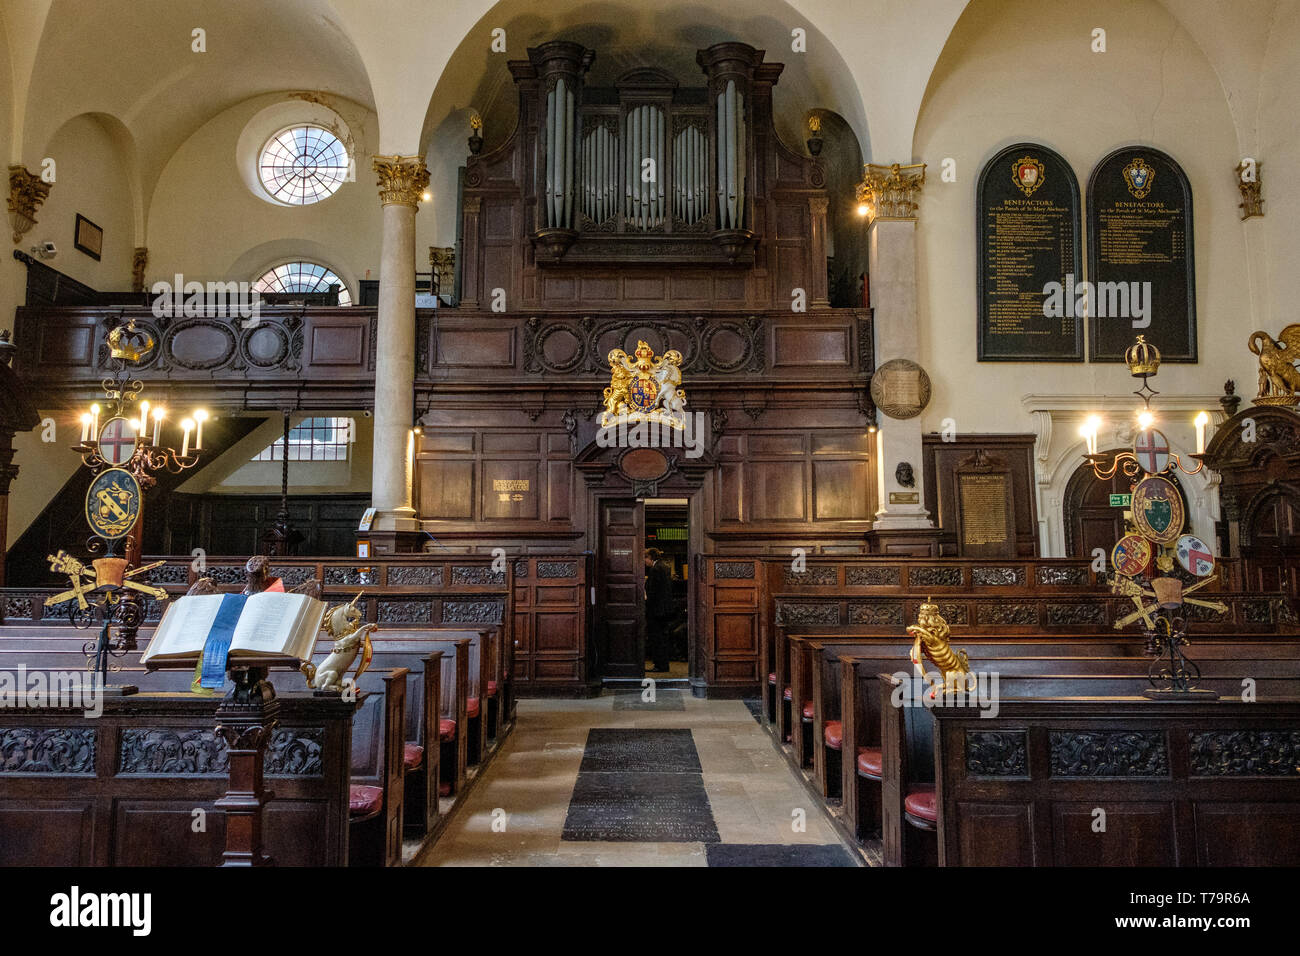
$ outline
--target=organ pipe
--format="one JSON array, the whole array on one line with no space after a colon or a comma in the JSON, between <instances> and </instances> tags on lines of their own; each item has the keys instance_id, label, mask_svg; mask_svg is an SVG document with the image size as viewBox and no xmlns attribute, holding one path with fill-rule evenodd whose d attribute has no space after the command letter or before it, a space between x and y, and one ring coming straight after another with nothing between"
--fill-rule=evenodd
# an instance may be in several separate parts
<instances>
[{"instance_id":1,"label":"organ pipe","mask_svg":"<svg viewBox=\"0 0 1300 956\"><path fill-rule=\"evenodd\" d=\"M575 167L574 144L576 124L574 93L562 75L547 96L547 165L545 178L547 199L547 226L570 229L572 221L575 181Z\"/></svg>"},{"instance_id":2,"label":"organ pipe","mask_svg":"<svg viewBox=\"0 0 1300 956\"><path fill-rule=\"evenodd\" d=\"M743 229L744 203L745 143L744 96L736 88L735 80L728 80L725 88L717 96L717 109L718 138L717 147L717 189L719 224L722 229Z\"/></svg>"}]
</instances>

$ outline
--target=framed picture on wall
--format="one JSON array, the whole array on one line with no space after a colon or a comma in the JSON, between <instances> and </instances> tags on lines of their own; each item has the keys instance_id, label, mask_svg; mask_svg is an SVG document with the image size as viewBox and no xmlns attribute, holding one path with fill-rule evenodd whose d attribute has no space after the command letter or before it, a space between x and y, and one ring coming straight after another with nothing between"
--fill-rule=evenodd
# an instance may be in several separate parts
<instances>
[{"instance_id":1,"label":"framed picture on wall","mask_svg":"<svg viewBox=\"0 0 1300 956\"><path fill-rule=\"evenodd\" d=\"M103 230L81 214L77 214L74 238L74 247L98 261L101 257L103 237Z\"/></svg>"}]
</instances>

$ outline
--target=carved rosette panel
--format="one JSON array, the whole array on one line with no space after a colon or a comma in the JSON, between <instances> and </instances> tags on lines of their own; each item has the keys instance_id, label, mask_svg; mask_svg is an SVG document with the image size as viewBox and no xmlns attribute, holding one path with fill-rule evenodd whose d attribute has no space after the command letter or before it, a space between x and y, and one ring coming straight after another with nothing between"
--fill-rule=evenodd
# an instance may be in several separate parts
<instances>
[{"instance_id":1,"label":"carved rosette panel","mask_svg":"<svg viewBox=\"0 0 1300 956\"><path fill-rule=\"evenodd\" d=\"M962 585L962 572L960 567L919 567L911 569L909 576L909 584L914 587L932 587L936 586L949 587L958 587Z\"/></svg>"},{"instance_id":2,"label":"carved rosette panel","mask_svg":"<svg viewBox=\"0 0 1300 956\"><path fill-rule=\"evenodd\" d=\"M514 577L517 579L526 579L529 575L529 565L527 560L517 560L514 566Z\"/></svg>"},{"instance_id":3,"label":"carved rosette panel","mask_svg":"<svg viewBox=\"0 0 1300 956\"><path fill-rule=\"evenodd\" d=\"M1023 567L1010 566L1008 567L975 567L972 572L972 585L977 586L1023 586L1025 582L1025 571Z\"/></svg>"},{"instance_id":4,"label":"carved rosette panel","mask_svg":"<svg viewBox=\"0 0 1300 956\"><path fill-rule=\"evenodd\" d=\"M1024 731L967 731L965 737L966 768L969 773L984 776L1027 776L1027 737Z\"/></svg>"},{"instance_id":5,"label":"carved rosette panel","mask_svg":"<svg viewBox=\"0 0 1300 956\"><path fill-rule=\"evenodd\" d=\"M902 603L874 603L850 603L848 608L849 624L887 625L896 625L900 626L904 624L904 609Z\"/></svg>"},{"instance_id":6,"label":"carved rosette panel","mask_svg":"<svg viewBox=\"0 0 1300 956\"><path fill-rule=\"evenodd\" d=\"M899 586L901 579L900 569L896 567L847 567L846 572L846 586Z\"/></svg>"},{"instance_id":7,"label":"carved rosette panel","mask_svg":"<svg viewBox=\"0 0 1300 956\"><path fill-rule=\"evenodd\" d=\"M1191 771L1192 776L1300 776L1300 730L1238 730L1234 731L1197 731L1189 734L1189 744Z\"/></svg>"},{"instance_id":8,"label":"carved rosette panel","mask_svg":"<svg viewBox=\"0 0 1300 956\"><path fill-rule=\"evenodd\" d=\"M488 566L453 566L451 570L451 586L504 586L506 578L504 571L494 571Z\"/></svg>"},{"instance_id":9,"label":"carved rosette panel","mask_svg":"<svg viewBox=\"0 0 1300 956\"><path fill-rule=\"evenodd\" d=\"M727 562L719 561L714 563L714 580L752 580L755 576L754 564L750 562Z\"/></svg>"},{"instance_id":10,"label":"carved rosette panel","mask_svg":"<svg viewBox=\"0 0 1300 956\"><path fill-rule=\"evenodd\" d=\"M361 569L349 567L326 567L324 584L329 585L360 586L373 586L378 584L378 569L370 568Z\"/></svg>"},{"instance_id":11,"label":"carved rosette panel","mask_svg":"<svg viewBox=\"0 0 1300 956\"><path fill-rule=\"evenodd\" d=\"M573 561L538 561L537 566L538 577L542 579L575 579L578 573L577 563Z\"/></svg>"},{"instance_id":12,"label":"carved rosette panel","mask_svg":"<svg viewBox=\"0 0 1300 956\"><path fill-rule=\"evenodd\" d=\"M659 354L669 348L676 348L683 354L682 369L689 372L711 374L729 374L741 371L762 372L766 366L763 325L758 318L752 316L741 321L700 316L695 321L667 318L624 320L560 320L535 317L525 323L523 347L524 371L531 374L575 374L605 370L610 340L617 340L622 349L628 336L652 326L659 341L650 343Z\"/></svg>"},{"instance_id":13,"label":"carved rosette panel","mask_svg":"<svg viewBox=\"0 0 1300 956\"><path fill-rule=\"evenodd\" d=\"M838 582L838 570L834 567L821 566L810 568L801 572L796 572L787 567L785 571L784 582L786 586L836 586Z\"/></svg>"},{"instance_id":14,"label":"carved rosette panel","mask_svg":"<svg viewBox=\"0 0 1300 956\"><path fill-rule=\"evenodd\" d=\"M380 600L378 604L378 623L400 623L404 624L421 623L433 623L432 604L428 600L394 601Z\"/></svg>"},{"instance_id":15,"label":"carved rosette panel","mask_svg":"<svg viewBox=\"0 0 1300 956\"><path fill-rule=\"evenodd\" d=\"M1161 731L1107 731L1101 732L1049 731L1051 775L1055 777L1140 777L1169 776L1169 764L1165 734Z\"/></svg>"},{"instance_id":16,"label":"carved rosette panel","mask_svg":"<svg viewBox=\"0 0 1300 956\"><path fill-rule=\"evenodd\" d=\"M389 566L387 570L387 584L394 586L442 586L442 568L438 566Z\"/></svg>"},{"instance_id":17,"label":"carved rosette panel","mask_svg":"<svg viewBox=\"0 0 1300 956\"><path fill-rule=\"evenodd\" d=\"M1075 566L1038 566L1036 573L1037 584L1041 586L1085 586L1089 583L1087 569Z\"/></svg>"},{"instance_id":18,"label":"carved rosette panel","mask_svg":"<svg viewBox=\"0 0 1300 956\"><path fill-rule=\"evenodd\" d=\"M1083 603L1079 604L1049 604L1046 610L1048 626L1093 625L1100 625L1106 623L1106 609L1104 605L1099 603Z\"/></svg>"},{"instance_id":19,"label":"carved rosette panel","mask_svg":"<svg viewBox=\"0 0 1300 956\"><path fill-rule=\"evenodd\" d=\"M442 623L478 623L497 624L501 623L504 615L504 604L499 602L485 601L444 601L442 607Z\"/></svg>"},{"instance_id":20,"label":"carved rosette panel","mask_svg":"<svg viewBox=\"0 0 1300 956\"><path fill-rule=\"evenodd\" d=\"M94 772L95 750L95 730L87 728L58 728L8 727L0 731L0 773L69 774L88 774Z\"/></svg>"},{"instance_id":21,"label":"carved rosette panel","mask_svg":"<svg viewBox=\"0 0 1300 956\"><path fill-rule=\"evenodd\" d=\"M1038 608L1032 604L1004 603L981 603L976 606L976 622L980 625L1034 625L1038 623Z\"/></svg>"},{"instance_id":22,"label":"carved rosette panel","mask_svg":"<svg viewBox=\"0 0 1300 956\"><path fill-rule=\"evenodd\" d=\"M784 626L837 625L841 623L838 603L782 603L777 607L777 624Z\"/></svg>"}]
</instances>

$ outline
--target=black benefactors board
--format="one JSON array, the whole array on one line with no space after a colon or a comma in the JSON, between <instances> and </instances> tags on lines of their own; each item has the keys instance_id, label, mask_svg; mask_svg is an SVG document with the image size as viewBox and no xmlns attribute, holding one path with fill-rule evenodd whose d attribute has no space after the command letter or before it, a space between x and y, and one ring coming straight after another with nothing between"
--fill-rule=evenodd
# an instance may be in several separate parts
<instances>
[{"instance_id":1,"label":"black benefactors board","mask_svg":"<svg viewBox=\"0 0 1300 956\"><path fill-rule=\"evenodd\" d=\"M1039 144L1023 143L1004 148L985 165L978 182L976 196L978 311L978 360L983 361L1083 361L1083 317L1072 308L1058 308L1055 315L1048 315L1049 283L1072 285L1081 280L1080 205L1078 184L1072 168L1059 154ZM1057 306L1063 300L1058 291Z\"/></svg>"},{"instance_id":2,"label":"black benefactors board","mask_svg":"<svg viewBox=\"0 0 1300 956\"><path fill-rule=\"evenodd\" d=\"M1159 348L1164 362L1197 362L1193 236L1193 201L1189 181L1175 159L1158 150L1133 145L1110 153L1095 167L1088 184L1088 279L1093 285L1089 315L1090 361L1123 361L1124 353L1140 333Z\"/></svg>"}]
</instances>

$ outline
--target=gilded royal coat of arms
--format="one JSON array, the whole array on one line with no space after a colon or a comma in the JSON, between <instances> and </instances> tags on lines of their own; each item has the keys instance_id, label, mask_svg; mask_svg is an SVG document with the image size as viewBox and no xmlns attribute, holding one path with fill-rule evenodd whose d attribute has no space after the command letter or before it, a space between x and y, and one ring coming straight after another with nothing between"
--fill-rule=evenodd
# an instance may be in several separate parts
<instances>
[{"instance_id":1,"label":"gilded royal coat of arms","mask_svg":"<svg viewBox=\"0 0 1300 956\"><path fill-rule=\"evenodd\" d=\"M676 428L684 428L686 399L680 368L682 356L677 350L668 350L660 358L645 341L639 341L632 358L620 349L614 349L608 355L611 372L611 383L603 392L604 409L600 420L603 428L622 423L657 422Z\"/></svg>"}]
</instances>

